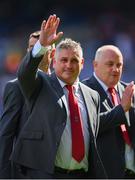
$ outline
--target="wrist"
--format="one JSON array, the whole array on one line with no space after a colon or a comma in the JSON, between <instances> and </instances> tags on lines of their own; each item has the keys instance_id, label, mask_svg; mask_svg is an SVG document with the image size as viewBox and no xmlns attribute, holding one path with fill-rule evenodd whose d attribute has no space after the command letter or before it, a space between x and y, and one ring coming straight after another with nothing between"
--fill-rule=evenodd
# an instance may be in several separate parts
<instances>
[{"instance_id":1,"label":"wrist","mask_svg":"<svg viewBox=\"0 0 135 180\"><path fill-rule=\"evenodd\" d=\"M39 57L45 54L46 54L47 51L51 49L51 46L45 46L45 47L40 44L39 39L34 46L33 51L32 49L32 53L33 57Z\"/></svg>"},{"instance_id":2,"label":"wrist","mask_svg":"<svg viewBox=\"0 0 135 180\"><path fill-rule=\"evenodd\" d=\"M47 51L51 50L51 46L50 45L46 46L42 46L41 44L41 48L39 52L41 56L42 55L43 55L47 53Z\"/></svg>"}]
</instances>

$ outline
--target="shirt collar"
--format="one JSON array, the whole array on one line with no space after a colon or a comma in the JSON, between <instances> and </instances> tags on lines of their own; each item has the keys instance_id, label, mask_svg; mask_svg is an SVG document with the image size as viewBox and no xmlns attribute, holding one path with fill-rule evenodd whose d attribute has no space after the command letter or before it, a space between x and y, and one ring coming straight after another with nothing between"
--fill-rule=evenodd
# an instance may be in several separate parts
<instances>
[{"instance_id":1,"label":"shirt collar","mask_svg":"<svg viewBox=\"0 0 135 180\"><path fill-rule=\"evenodd\" d=\"M103 88L105 92L107 92L109 87L108 86L107 87L105 83L96 76L95 71L93 74L96 79L102 87ZM115 87L114 85L115 90L118 91L117 84Z\"/></svg>"},{"instance_id":2,"label":"shirt collar","mask_svg":"<svg viewBox=\"0 0 135 180\"><path fill-rule=\"evenodd\" d=\"M77 78L73 85L75 88L75 92L78 92L79 88L79 78ZM64 88L67 84L63 81L61 80L57 77L58 80L62 88Z\"/></svg>"}]
</instances>

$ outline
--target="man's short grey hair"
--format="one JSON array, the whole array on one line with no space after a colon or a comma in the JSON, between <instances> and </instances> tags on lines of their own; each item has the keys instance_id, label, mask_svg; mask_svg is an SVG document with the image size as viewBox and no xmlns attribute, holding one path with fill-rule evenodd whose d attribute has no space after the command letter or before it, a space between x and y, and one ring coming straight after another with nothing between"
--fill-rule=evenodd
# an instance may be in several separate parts
<instances>
[{"instance_id":1,"label":"man's short grey hair","mask_svg":"<svg viewBox=\"0 0 135 180\"><path fill-rule=\"evenodd\" d=\"M83 51L81 46L80 43L73 40L69 38L67 38L61 41L61 42L57 44L56 49L55 58L57 58L57 54L58 54L60 50L65 49L71 49L76 52L77 52L81 59L83 56Z\"/></svg>"}]
</instances>

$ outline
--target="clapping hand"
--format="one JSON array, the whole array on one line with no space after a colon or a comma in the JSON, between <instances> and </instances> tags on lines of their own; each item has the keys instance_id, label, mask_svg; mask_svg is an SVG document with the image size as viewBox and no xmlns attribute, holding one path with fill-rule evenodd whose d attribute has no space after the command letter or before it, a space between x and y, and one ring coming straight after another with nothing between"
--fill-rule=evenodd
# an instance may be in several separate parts
<instances>
[{"instance_id":1,"label":"clapping hand","mask_svg":"<svg viewBox=\"0 0 135 180\"><path fill-rule=\"evenodd\" d=\"M135 90L135 86L133 80L126 88L124 92L123 93L122 99L121 100L121 104L125 112L128 111L131 106L132 100Z\"/></svg>"}]
</instances>

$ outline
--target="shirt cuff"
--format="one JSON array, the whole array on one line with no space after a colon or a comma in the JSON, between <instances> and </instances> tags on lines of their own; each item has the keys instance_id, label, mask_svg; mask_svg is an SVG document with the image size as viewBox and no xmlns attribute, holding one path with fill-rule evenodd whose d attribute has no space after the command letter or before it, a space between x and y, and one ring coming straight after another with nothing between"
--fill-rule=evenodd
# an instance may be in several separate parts
<instances>
[{"instance_id":1,"label":"shirt cuff","mask_svg":"<svg viewBox=\"0 0 135 180\"><path fill-rule=\"evenodd\" d=\"M45 47L40 44L39 39L34 46L32 50L32 56L35 57L39 57L45 54L46 54L47 51L51 49L51 46L47 46Z\"/></svg>"}]
</instances>

